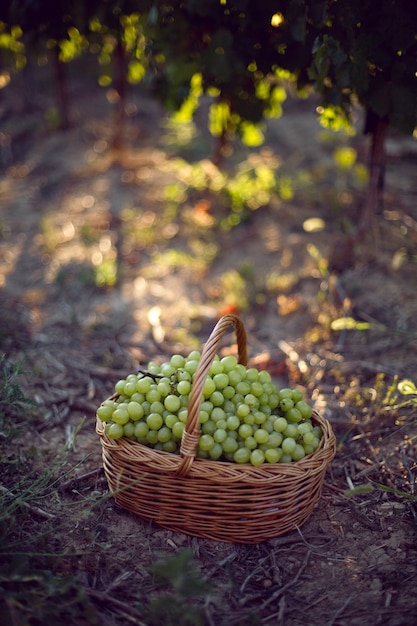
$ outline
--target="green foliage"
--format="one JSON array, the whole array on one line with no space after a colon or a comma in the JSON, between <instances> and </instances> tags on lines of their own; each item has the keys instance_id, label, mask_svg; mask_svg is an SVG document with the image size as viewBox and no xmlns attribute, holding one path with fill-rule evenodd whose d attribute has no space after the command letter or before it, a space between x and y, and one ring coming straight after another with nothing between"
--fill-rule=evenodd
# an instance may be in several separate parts
<instances>
[{"instance_id":1,"label":"green foliage","mask_svg":"<svg viewBox=\"0 0 417 626\"><path fill-rule=\"evenodd\" d=\"M237 135L250 147L263 142L262 123L265 117L280 117L287 89L291 88L303 95L312 86L320 96L319 114L323 124L335 130L348 129L351 107L358 102L368 111L407 133L412 133L417 124L417 4L411 0L392 0L382 3L378 0L266 0L261 3L250 0L174 0L161 2L121 0L115 3L104 0L87 3L65 1L59 4L49 0L43 3L7 3L1 14L0 31L0 48L12 55L16 67L23 67L27 52L22 42L23 33L47 48L58 46L61 61L69 61L87 50L97 55L101 71L98 80L101 85L108 86L113 82L115 50L123 49L124 61L118 60L118 72L125 72L124 79L131 83L146 81L168 109L181 119L190 121L204 95L212 99L208 127L215 136Z\"/></svg>"},{"instance_id":2,"label":"green foliage","mask_svg":"<svg viewBox=\"0 0 417 626\"><path fill-rule=\"evenodd\" d=\"M12 424L15 416L21 415L25 408L34 406L34 402L25 397L24 393L16 379L19 375L22 367L22 363L13 363L7 359L5 354L0 354L0 437L8 437L15 432L16 426Z\"/></svg>"},{"instance_id":3,"label":"green foliage","mask_svg":"<svg viewBox=\"0 0 417 626\"><path fill-rule=\"evenodd\" d=\"M412 133L417 123L417 39L416 35L417 13L417 4L409 0L393 0L382 3L376 0L340 0L336 2L322 2L325 19L314 20L307 26L314 37L312 61L308 70L308 75L320 97L324 108L331 106L348 116L352 105L358 101L366 109L406 133ZM320 3L311 0L308 4L312 7Z\"/></svg>"},{"instance_id":4,"label":"green foliage","mask_svg":"<svg viewBox=\"0 0 417 626\"><path fill-rule=\"evenodd\" d=\"M205 623L204 606L204 600L210 594L211 588L207 582L202 578L199 571L193 562L193 551L187 548L178 551L175 555L168 557L164 556L152 566L157 593L147 608L148 613L152 624L165 624L169 626L201 626Z\"/></svg>"}]
</instances>

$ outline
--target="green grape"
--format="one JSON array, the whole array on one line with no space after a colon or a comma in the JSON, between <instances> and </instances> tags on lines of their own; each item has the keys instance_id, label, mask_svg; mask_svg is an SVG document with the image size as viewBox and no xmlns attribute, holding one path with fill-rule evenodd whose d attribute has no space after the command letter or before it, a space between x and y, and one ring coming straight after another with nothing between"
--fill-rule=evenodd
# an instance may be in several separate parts
<instances>
[{"instance_id":1,"label":"green grape","mask_svg":"<svg viewBox=\"0 0 417 626\"><path fill-rule=\"evenodd\" d=\"M223 373L218 373L214 375L213 381L215 385L216 389L220 390L220 391L227 387L229 384L229 379L227 374Z\"/></svg>"},{"instance_id":2,"label":"green grape","mask_svg":"<svg viewBox=\"0 0 417 626\"><path fill-rule=\"evenodd\" d=\"M220 361L223 366L223 371L227 373L235 369L238 363L237 358L233 355L228 355L224 357L220 360Z\"/></svg>"},{"instance_id":3,"label":"green grape","mask_svg":"<svg viewBox=\"0 0 417 626\"><path fill-rule=\"evenodd\" d=\"M216 375L220 373L223 373L224 369L224 366L218 358L215 358L212 363L209 371L210 375L214 377Z\"/></svg>"},{"instance_id":4,"label":"green grape","mask_svg":"<svg viewBox=\"0 0 417 626\"><path fill-rule=\"evenodd\" d=\"M177 380L180 382L184 381L191 382L192 377L190 373L183 369L179 369L176 373Z\"/></svg>"},{"instance_id":5,"label":"green grape","mask_svg":"<svg viewBox=\"0 0 417 626\"><path fill-rule=\"evenodd\" d=\"M234 453L238 448L238 442L229 434L223 442L222 444L223 450L226 453Z\"/></svg>"},{"instance_id":6,"label":"green grape","mask_svg":"<svg viewBox=\"0 0 417 626\"><path fill-rule=\"evenodd\" d=\"M222 443L226 438L228 434L225 428L218 428L214 431L213 436L213 438L216 443Z\"/></svg>"},{"instance_id":7,"label":"green grape","mask_svg":"<svg viewBox=\"0 0 417 626\"><path fill-rule=\"evenodd\" d=\"M230 385L227 385L222 391L223 395L226 400L229 400L233 398L236 392L234 387Z\"/></svg>"},{"instance_id":8,"label":"green grape","mask_svg":"<svg viewBox=\"0 0 417 626\"><path fill-rule=\"evenodd\" d=\"M239 393L235 393L235 394L231 400L235 407L239 406L240 404L244 404L244 397L243 395Z\"/></svg>"},{"instance_id":9,"label":"green grape","mask_svg":"<svg viewBox=\"0 0 417 626\"><path fill-rule=\"evenodd\" d=\"M265 415L269 417L271 414L272 416L272 410L270 406L268 405L261 405L259 408L259 410L265 414Z\"/></svg>"},{"instance_id":10,"label":"green grape","mask_svg":"<svg viewBox=\"0 0 417 626\"><path fill-rule=\"evenodd\" d=\"M129 414L125 403L121 405L113 412L112 419L116 424L122 425L126 424L129 420Z\"/></svg>"},{"instance_id":11,"label":"green grape","mask_svg":"<svg viewBox=\"0 0 417 626\"><path fill-rule=\"evenodd\" d=\"M136 388L136 380L135 382L131 381L129 381L125 383L123 392L124 394L125 395L129 397L133 395L134 392L135 394Z\"/></svg>"},{"instance_id":12,"label":"green grape","mask_svg":"<svg viewBox=\"0 0 417 626\"><path fill-rule=\"evenodd\" d=\"M121 438L124 434L124 429L122 425L115 423L107 423L105 427L105 432L109 438L113 439L117 439Z\"/></svg>"},{"instance_id":13,"label":"green grape","mask_svg":"<svg viewBox=\"0 0 417 626\"><path fill-rule=\"evenodd\" d=\"M145 400L145 395L136 391L135 394L134 392L130 398L131 402L135 402L141 405Z\"/></svg>"},{"instance_id":14,"label":"green grape","mask_svg":"<svg viewBox=\"0 0 417 626\"><path fill-rule=\"evenodd\" d=\"M171 382L169 378L162 378L157 384L157 389L161 396L162 397L164 397L171 393Z\"/></svg>"},{"instance_id":15,"label":"green grape","mask_svg":"<svg viewBox=\"0 0 417 626\"><path fill-rule=\"evenodd\" d=\"M165 416L164 417L164 422L167 427L171 429L178 421L178 418L176 414L169 413Z\"/></svg>"},{"instance_id":16,"label":"green grape","mask_svg":"<svg viewBox=\"0 0 417 626\"><path fill-rule=\"evenodd\" d=\"M300 401L303 400L303 395L302 391L298 389L294 389L293 391L292 389L292 395L291 397L294 403L295 404L296 404Z\"/></svg>"},{"instance_id":17,"label":"green grape","mask_svg":"<svg viewBox=\"0 0 417 626\"><path fill-rule=\"evenodd\" d=\"M177 413L179 421L180 421L185 424L187 419L188 414L188 410L185 408L183 408Z\"/></svg>"},{"instance_id":18,"label":"green grape","mask_svg":"<svg viewBox=\"0 0 417 626\"><path fill-rule=\"evenodd\" d=\"M238 432L239 436L243 439L247 439L249 437L253 436L253 429L251 425L243 423L239 427Z\"/></svg>"},{"instance_id":19,"label":"green grape","mask_svg":"<svg viewBox=\"0 0 417 626\"><path fill-rule=\"evenodd\" d=\"M291 463L293 460L291 454L283 454L280 459L279 462L282 463Z\"/></svg>"},{"instance_id":20,"label":"green grape","mask_svg":"<svg viewBox=\"0 0 417 626\"><path fill-rule=\"evenodd\" d=\"M259 449L255 449L254 451L253 449L250 455L250 463L255 467L259 466L263 464L265 460L265 455L263 451Z\"/></svg>"},{"instance_id":21,"label":"green grape","mask_svg":"<svg viewBox=\"0 0 417 626\"><path fill-rule=\"evenodd\" d=\"M147 372L153 375L159 375L161 370L161 369L160 365L156 362L154 361L150 361L147 366Z\"/></svg>"},{"instance_id":22,"label":"green grape","mask_svg":"<svg viewBox=\"0 0 417 626\"><path fill-rule=\"evenodd\" d=\"M217 390L212 393L210 397L210 401L212 402L214 406L222 406L224 402L224 398L222 392Z\"/></svg>"},{"instance_id":23,"label":"green grape","mask_svg":"<svg viewBox=\"0 0 417 626\"><path fill-rule=\"evenodd\" d=\"M196 360L187 360L184 366L185 371L189 373L190 374L194 374L196 371L198 367L198 363L200 363Z\"/></svg>"},{"instance_id":24,"label":"green grape","mask_svg":"<svg viewBox=\"0 0 417 626\"><path fill-rule=\"evenodd\" d=\"M268 448L278 448L281 444L283 440L283 435L277 432L273 432L269 434L268 439L266 443L267 443Z\"/></svg>"},{"instance_id":25,"label":"green grape","mask_svg":"<svg viewBox=\"0 0 417 626\"><path fill-rule=\"evenodd\" d=\"M138 379L136 383L136 388L137 392L144 394L148 393L150 390L153 383L153 381L150 377L146 376L145 377L139 378Z\"/></svg>"},{"instance_id":26,"label":"green grape","mask_svg":"<svg viewBox=\"0 0 417 626\"><path fill-rule=\"evenodd\" d=\"M281 445L284 455L292 455L297 445L295 439L292 437L288 437L284 438Z\"/></svg>"},{"instance_id":27,"label":"green grape","mask_svg":"<svg viewBox=\"0 0 417 626\"><path fill-rule=\"evenodd\" d=\"M162 426L158 431L158 441L162 443L165 443L171 440L172 434L172 433L171 429L166 426Z\"/></svg>"},{"instance_id":28,"label":"green grape","mask_svg":"<svg viewBox=\"0 0 417 626\"><path fill-rule=\"evenodd\" d=\"M227 424L226 419L220 419L215 422L216 424L216 428L219 429L225 429L227 428Z\"/></svg>"},{"instance_id":29,"label":"green grape","mask_svg":"<svg viewBox=\"0 0 417 626\"><path fill-rule=\"evenodd\" d=\"M177 369L184 367L186 361L184 356L183 356L179 354L175 354L171 356L170 361L171 366Z\"/></svg>"},{"instance_id":30,"label":"green grape","mask_svg":"<svg viewBox=\"0 0 417 626\"><path fill-rule=\"evenodd\" d=\"M164 363L163 363L160 369L160 373L165 377L169 377L173 375L175 373L176 369L168 362Z\"/></svg>"},{"instance_id":31,"label":"green grape","mask_svg":"<svg viewBox=\"0 0 417 626\"><path fill-rule=\"evenodd\" d=\"M123 394L124 392L124 387L126 383L126 380L124 379L117 381L114 387L115 391L119 394Z\"/></svg>"},{"instance_id":32,"label":"green grape","mask_svg":"<svg viewBox=\"0 0 417 626\"><path fill-rule=\"evenodd\" d=\"M269 372L265 370L261 370L259 373L259 382L264 385L271 384L271 376Z\"/></svg>"},{"instance_id":33,"label":"green grape","mask_svg":"<svg viewBox=\"0 0 417 626\"><path fill-rule=\"evenodd\" d=\"M144 413L142 405L137 402L133 401L132 401L128 403L127 407L127 411L131 420L136 421L142 418L144 414Z\"/></svg>"},{"instance_id":34,"label":"green grape","mask_svg":"<svg viewBox=\"0 0 417 626\"><path fill-rule=\"evenodd\" d=\"M154 445L158 443L158 430L152 429L151 428L148 432L146 437L149 444Z\"/></svg>"},{"instance_id":35,"label":"green grape","mask_svg":"<svg viewBox=\"0 0 417 626\"><path fill-rule=\"evenodd\" d=\"M234 431L238 429L240 425L240 422L239 417L235 416L236 415L232 415L227 418L226 422L227 428L230 431Z\"/></svg>"},{"instance_id":36,"label":"green grape","mask_svg":"<svg viewBox=\"0 0 417 626\"><path fill-rule=\"evenodd\" d=\"M213 435L216 429L216 423L211 420L209 420L203 424L201 428L202 432L205 434Z\"/></svg>"},{"instance_id":37,"label":"green grape","mask_svg":"<svg viewBox=\"0 0 417 626\"><path fill-rule=\"evenodd\" d=\"M258 428L258 429L254 431L253 436L255 440L258 444L263 444L267 442L269 438L269 434L268 431L262 428Z\"/></svg>"},{"instance_id":38,"label":"green grape","mask_svg":"<svg viewBox=\"0 0 417 626\"><path fill-rule=\"evenodd\" d=\"M199 423L201 424L205 424L210 418L210 414L206 411L201 411L200 409L199 416Z\"/></svg>"},{"instance_id":39,"label":"green grape","mask_svg":"<svg viewBox=\"0 0 417 626\"><path fill-rule=\"evenodd\" d=\"M203 397L208 399L211 395L216 389L216 385L213 379L209 376L208 375L204 383L203 390Z\"/></svg>"},{"instance_id":40,"label":"green grape","mask_svg":"<svg viewBox=\"0 0 417 626\"><path fill-rule=\"evenodd\" d=\"M281 410L285 413L295 406L294 405L294 404L291 398L292 397L283 397L280 401L279 405Z\"/></svg>"},{"instance_id":41,"label":"green grape","mask_svg":"<svg viewBox=\"0 0 417 626\"><path fill-rule=\"evenodd\" d=\"M151 403L146 400L144 400L143 404L142 402L142 407L144 411L144 415L145 415L149 414L150 410Z\"/></svg>"},{"instance_id":42,"label":"green grape","mask_svg":"<svg viewBox=\"0 0 417 626\"><path fill-rule=\"evenodd\" d=\"M297 427L298 433L302 436L307 433L312 433L313 431L313 427L310 421L304 421L297 425Z\"/></svg>"},{"instance_id":43,"label":"green grape","mask_svg":"<svg viewBox=\"0 0 417 626\"><path fill-rule=\"evenodd\" d=\"M134 436L138 439L146 438L147 435L149 431L149 427L145 421L139 421L135 423L134 432Z\"/></svg>"},{"instance_id":44,"label":"green grape","mask_svg":"<svg viewBox=\"0 0 417 626\"><path fill-rule=\"evenodd\" d=\"M250 414L250 406L245 403L242 403L237 406L236 411L237 416L243 418Z\"/></svg>"},{"instance_id":45,"label":"green grape","mask_svg":"<svg viewBox=\"0 0 417 626\"><path fill-rule=\"evenodd\" d=\"M191 385L190 381L184 380L182 380L178 382L177 387L177 392L181 395L185 396L189 396L189 395L191 391Z\"/></svg>"},{"instance_id":46,"label":"green grape","mask_svg":"<svg viewBox=\"0 0 417 626\"><path fill-rule=\"evenodd\" d=\"M237 371L241 376L242 381L246 376L247 369L246 368L243 364L239 364L239 362L236 366L235 371Z\"/></svg>"},{"instance_id":47,"label":"green grape","mask_svg":"<svg viewBox=\"0 0 417 626\"><path fill-rule=\"evenodd\" d=\"M103 403L97 410L97 416L104 422L109 422L112 417L113 412L114 408L113 404L107 404Z\"/></svg>"},{"instance_id":48,"label":"green grape","mask_svg":"<svg viewBox=\"0 0 417 626\"><path fill-rule=\"evenodd\" d=\"M156 401L151 403L150 408L150 413L158 413L161 415L163 414L164 410L164 404L158 400Z\"/></svg>"},{"instance_id":49,"label":"green grape","mask_svg":"<svg viewBox=\"0 0 417 626\"><path fill-rule=\"evenodd\" d=\"M251 383L250 388L250 393L256 397L258 397L258 398L262 396L264 392L264 388L262 384L258 381L255 381Z\"/></svg>"},{"instance_id":50,"label":"green grape","mask_svg":"<svg viewBox=\"0 0 417 626\"><path fill-rule=\"evenodd\" d=\"M236 388L237 384L241 382L242 380L242 375L236 370L238 369L227 371L229 380L229 384L235 388Z\"/></svg>"},{"instance_id":51,"label":"green grape","mask_svg":"<svg viewBox=\"0 0 417 626\"><path fill-rule=\"evenodd\" d=\"M128 421L123 427L123 436L130 438L131 438L134 436L134 432L135 426L134 422Z\"/></svg>"},{"instance_id":52,"label":"green grape","mask_svg":"<svg viewBox=\"0 0 417 626\"><path fill-rule=\"evenodd\" d=\"M240 464L245 463L249 463L251 456L251 452L249 449L245 448L238 448L233 454L233 461Z\"/></svg>"},{"instance_id":53,"label":"green grape","mask_svg":"<svg viewBox=\"0 0 417 626\"><path fill-rule=\"evenodd\" d=\"M223 453L223 449L221 444L219 443L215 443L212 448L208 451L208 457L213 460L215 460L220 459Z\"/></svg>"},{"instance_id":54,"label":"green grape","mask_svg":"<svg viewBox=\"0 0 417 626\"><path fill-rule=\"evenodd\" d=\"M173 394L169 394L164 400L164 405L166 409L173 413L179 410L181 405L181 401L180 401L179 397Z\"/></svg>"},{"instance_id":55,"label":"green grape","mask_svg":"<svg viewBox=\"0 0 417 626\"><path fill-rule=\"evenodd\" d=\"M156 431L160 429L162 427L163 423L163 419L161 414L157 413L151 413L147 416L146 421L147 425L149 426L150 430L154 430Z\"/></svg>"},{"instance_id":56,"label":"green grape","mask_svg":"<svg viewBox=\"0 0 417 626\"><path fill-rule=\"evenodd\" d=\"M320 440L317 436L311 445L315 446L314 447L314 451L315 450L319 447L320 443Z\"/></svg>"},{"instance_id":57,"label":"green grape","mask_svg":"<svg viewBox=\"0 0 417 626\"><path fill-rule=\"evenodd\" d=\"M297 402L295 406L301 414L303 419L310 419L313 413L313 410L311 406L306 402L302 400L301 400Z\"/></svg>"},{"instance_id":58,"label":"green grape","mask_svg":"<svg viewBox=\"0 0 417 626\"><path fill-rule=\"evenodd\" d=\"M246 405L247 405L251 408L257 407L259 404L258 400L257 399L253 393L250 393L246 395L244 399Z\"/></svg>"},{"instance_id":59,"label":"green grape","mask_svg":"<svg viewBox=\"0 0 417 626\"><path fill-rule=\"evenodd\" d=\"M282 388L279 392L279 396L280 400L281 400L285 398L292 398L292 394L293 392L291 389L287 388Z\"/></svg>"},{"instance_id":60,"label":"green grape","mask_svg":"<svg viewBox=\"0 0 417 626\"><path fill-rule=\"evenodd\" d=\"M261 425L265 423L267 418L266 415L263 411L256 411L254 414L254 423L258 425Z\"/></svg>"},{"instance_id":61,"label":"green grape","mask_svg":"<svg viewBox=\"0 0 417 626\"><path fill-rule=\"evenodd\" d=\"M259 371L255 368L248 368L246 372L246 380L250 382L254 382L258 380L259 375Z\"/></svg>"},{"instance_id":62,"label":"green grape","mask_svg":"<svg viewBox=\"0 0 417 626\"><path fill-rule=\"evenodd\" d=\"M304 447L300 444L296 444L294 451L291 454L293 460L296 461L301 460L306 455Z\"/></svg>"},{"instance_id":63,"label":"green grape","mask_svg":"<svg viewBox=\"0 0 417 626\"><path fill-rule=\"evenodd\" d=\"M246 381L243 380L237 384L236 387L236 392L244 396L250 393L250 384Z\"/></svg>"},{"instance_id":64,"label":"green grape","mask_svg":"<svg viewBox=\"0 0 417 626\"><path fill-rule=\"evenodd\" d=\"M303 418L302 414L301 413L296 407L291 407L286 413L286 418L289 422L296 423L300 422Z\"/></svg>"},{"instance_id":65,"label":"green grape","mask_svg":"<svg viewBox=\"0 0 417 626\"><path fill-rule=\"evenodd\" d=\"M190 361L194 361L199 362L201 357L201 355L199 351L198 350L194 350L192 351L191 351L186 359L186 362Z\"/></svg>"},{"instance_id":66,"label":"green grape","mask_svg":"<svg viewBox=\"0 0 417 626\"><path fill-rule=\"evenodd\" d=\"M313 428L313 432L318 439L321 439L323 435L323 434L322 430L320 426L314 426Z\"/></svg>"},{"instance_id":67,"label":"green grape","mask_svg":"<svg viewBox=\"0 0 417 626\"><path fill-rule=\"evenodd\" d=\"M175 441L171 440L170 440L163 443L162 444L162 449L163 451L173 453L177 451L177 445Z\"/></svg>"},{"instance_id":68,"label":"green grape","mask_svg":"<svg viewBox=\"0 0 417 626\"><path fill-rule=\"evenodd\" d=\"M282 456L282 449L280 448L267 448L264 452L265 460L269 463L278 463L280 460Z\"/></svg>"},{"instance_id":69,"label":"green grape","mask_svg":"<svg viewBox=\"0 0 417 626\"><path fill-rule=\"evenodd\" d=\"M172 426L172 430L173 436L179 440L182 438L183 433L185 429L185 425L182 421L178 421Z\"/></svg>"},{"instance_id":70,"label":"green grape","mask_svg":"<svg viewBox=\"0 0 417 626\"><path fill-rule=\"evenodd\" d=\"M215 442L214 438L209 434L204 434L200 436L198 445L200 450L207 451L212 450L210 449L214 447Z\"/></svg>"},{"instance_id":71,"label":"green grape","mask_svg":"<svg viewBox=\"0 0 417 626\"><path fill-rule=\"evenodd\" d=\"M316 438L313 432L308 432L304 433L302 438L305 445L313 445L315 441Z\"/></svg>"},{"instance_id":72,"label":"green grape","mask_svg":"<svg viewBox=\"0 0 417 626\"><path fill-rule=\"evenodd\" d=\"M211 419L217 423L219 420L223 420L226 418L226 414L224 410L220 407L214 407L211 413Z\"/></svg>"},{"instance_id":73,"label":"green grape","mask_svg":"<svg viewBox=\"0 0 417 626\"><path fill-rule=\"evenodd\" d=\"M252 436L248 436L244 441L244 446L250 450L256 449L258 445L254 437Z\"/></svg>"},{"instance_id":74,"label":"green grape","mask_svg":"<svg viewBox=\"0 0 417 626\"><path fill-rule=\"evenodd\" d=\"M145 395L147 401L151 403L158 401L160 401L161 397L161 395L157 388L157 385L153 384L150 389Z\"/></svg>"},{"instance_id":75,"label":"green grape","mask_svg":"<svg viewBox=\"0 0 417 626\"><path fill-rule=\"evenodd\" d=\"M285 431L288 425L288 424L287 420L283 417L278 417L274 420L273 427L276 432L281 432L281 433Z\"/></svg>"},{"instance_id":76,"label":"green grape","mask_svg":"<svg viewBox=\"0 0 417 626\"><path fill-rule=\"evenodd\" d=\"M254 425L255 423L255 418L253 414L251 413L248 414L248 415L243 418L243 423L251 425Z\"/></svg>"},{"instance_id":77,"label":"green grape","mask_svg":"<svg viewBox=\"0 0 417 626\"><path fill-rule=\"evenodd\" d=\"M213 403L208 400L204 400L200 405L200 410L202 411L206 411L210 415L214 407Z\"/></svg>"},{"instance_id":78,"label":"green grape","mask_svg":"<svg viewBox=\"0 0 417 626\"><path fill-rule=\"evenodd\" d=\"M293 423L289 423L286 428L283 432L284 437L296 438L298 434L297 424Z\"/></svg>"}]
</instances>

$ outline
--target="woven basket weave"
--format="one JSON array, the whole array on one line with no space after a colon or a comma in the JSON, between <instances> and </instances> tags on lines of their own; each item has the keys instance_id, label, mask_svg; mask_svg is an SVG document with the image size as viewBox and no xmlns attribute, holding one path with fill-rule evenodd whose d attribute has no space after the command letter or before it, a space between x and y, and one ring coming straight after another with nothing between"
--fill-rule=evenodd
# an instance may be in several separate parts
<instances>
[{"instance_id":1,"label":"woven basket weave","mask_svg":"<svg viewBox=\"0 0 417 626\"><path fill-rule=\"evenodd\" d=\"M242 321L234 315L224 315L216 325L203 349L190 394L187 420L179 455L156 450L123 437L117 440L110 439L105 433L103 423L97 418L96 429L101 441L104 471L111 492L117 504L144 519L150 520L167 529L217 541L253 544L281 535L301 526L310 516L321 495L326 468L335 455L336 442L330 423L316 412L313 413L313 422L322 428L323 436L318 450L296 462L271 464L267 463L255 468L251 465L201 459L196 456L199 436L199 411L204 383L222 337L231 324L235 329L240 363L246 364L246 334Z\"/></svg>"}]
</instances>

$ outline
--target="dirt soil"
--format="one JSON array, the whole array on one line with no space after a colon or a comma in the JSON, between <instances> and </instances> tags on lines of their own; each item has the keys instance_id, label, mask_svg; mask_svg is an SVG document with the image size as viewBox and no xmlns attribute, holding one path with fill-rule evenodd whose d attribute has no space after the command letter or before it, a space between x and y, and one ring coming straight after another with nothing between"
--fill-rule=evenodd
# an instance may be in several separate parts
<instances>
[{"instance_id":1,"label":"dirt soil","mask_svg":"<svg viewBox=\"0 0 417 626\"><path fill-rule=\"evenodd\" d=\"M83 551L82 556L62 558L60 576L76 573L97 606L104 624L140 624L137 614L125 614L116 601L129 605L136 591L153 592L149 565L156 559L189 546L201 573L213 588L204 608L207 624L243 624L357 626L409 626L417 620L417 511L414 491L417 455L416 409L383 403L392 384L407 378L417 381L417 219L416 142L393 135L389 138L385 203L366 248L352 250L349 230L358 219L365 192L360 183L360 169L344 172L335 166L333 151L348 141L319 127L312 102L287 101L284 117L269 124L264 147L251 151L238 146L225 164L232 173L265 164L292 193L273 194L262 206L240 212L233 229L220 226L231 212L228 197L195 182L197 162L207 181L215 181L220 173L207 158L212 148L202 121L194 136L169 124L160 106L142 90L130 94L121 146L114 147L114 94L74 81L70 89L71 127L65 131L54 130L44 113L55 102L48 84L31 92L29 101L19 83L3 90L0 106L1 131L0 224L0 348L13 362L24 361L20 380L25 395L37 402L14 454L31 461L40 472L67 441L71 449L66 477L58 493L35 505L61 519L69 502L100 501L63 536L57 523L54 543ZM299 529L256 545L222 544L162 529L118 508L107 494L95 421L95 408L112 393L115 382L151 360L166 360L173 353L201 347L220 315L231 311L240 314L247 328L251 363L270 371L278 385L298 387L333 426L338 442L336 457L327 471L322 497L308 521ZM366 158L367 140L359 133L351 140L362 168ZM346 316L366 325L336 329L331 322ZM349 488L372 485L374 489L347 498ZM32 531L46 521L33 513ZM232 334L223 345L225 352L235 347Z\"/></svg>"}]
</instances>

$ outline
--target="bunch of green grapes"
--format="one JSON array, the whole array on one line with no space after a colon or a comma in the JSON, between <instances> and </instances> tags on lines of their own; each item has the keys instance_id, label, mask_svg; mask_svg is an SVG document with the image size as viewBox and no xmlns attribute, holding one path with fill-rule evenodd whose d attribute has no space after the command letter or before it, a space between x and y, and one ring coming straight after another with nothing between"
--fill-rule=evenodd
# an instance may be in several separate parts
<instances>
[{"instance_id":1,"label":"bunch of green grapes","mask_svg":"<svg viewBox=\"0 0 417 626\"><path fill-rule=\"evenodd\" d=\"M278 389L272 381L269 372L246 367L238 363L234 355L222 357L215 356L204 384L199 416L200 434L197 456L201 458L251 464L256 467L266 463L286 463L299 460L318 449L323 430L312 422L312 407L304 401L301 390ZM105 424L105 431L110 439L125 437L165 452L178 453L187 418L187 407L193 381L201 356L198 351L192 351L187 357L177 354L173 355L170 360L160 365L153 361L148 364L146 371L130 375L115 384L115 398L105 400L97 410L97 415Z\"/></svg>"}]
</instances>

